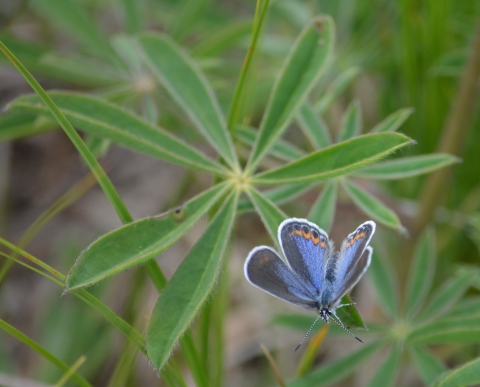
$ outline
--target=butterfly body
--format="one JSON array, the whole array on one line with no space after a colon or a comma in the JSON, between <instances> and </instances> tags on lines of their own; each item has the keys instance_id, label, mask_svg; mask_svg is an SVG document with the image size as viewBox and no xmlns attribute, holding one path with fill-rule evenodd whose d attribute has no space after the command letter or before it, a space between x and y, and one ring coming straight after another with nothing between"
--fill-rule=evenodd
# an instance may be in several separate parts
<instances>
[{"instance_id":1,"label":"butterfly body","mask_svg":"<svg viewBox=\"0 0 480 387\"><path fill-rule=\"evenodd\" d=\"M275 250L267 246L260 246L253 249L247 257L244 268L245 276L251 284L280 299L319 312L319 317L326 323L334 315L334 320L338 323L335 311L342 297L351 290L364 274L371 262L372 249L368 244L375 231L375 224L372 220L365 222L346 238L338 252L334 251L333 244L329 239L327 233L315 224L303 219L292 218L284 221L280 224L278 231L278 237L285 259L285 263Z\"/></svg>"}]
</instances>

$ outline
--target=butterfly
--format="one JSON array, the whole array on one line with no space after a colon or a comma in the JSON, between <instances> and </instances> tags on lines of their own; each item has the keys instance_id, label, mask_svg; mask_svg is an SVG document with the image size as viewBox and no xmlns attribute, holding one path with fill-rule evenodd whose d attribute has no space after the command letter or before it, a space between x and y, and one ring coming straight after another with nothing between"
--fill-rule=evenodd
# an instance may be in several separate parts
<instances>
[{"instance_id":1,"label":"butterfly","mask_svg":"<svg viewBox=\"0 0 480 387\"><path fill-rule=\"evenodd\" d=\"M375 231L376 225L374 221L368 221L362 224L344 240L339 251L334 251L333 242L329 240L327 233L315 224L305 219L289 218L280 224L278 230L278 239L286 262L280 258L279 254L269 246L260 246L253 249L249 254L245 262L244 269L245 277L251 284L272 295L283 300L303 307L307 309L319 311L319 315L297 348L301 345L320 317L327 324L330 318L359 341L363 342L345 327L336 314L336 309L344 305L339 304L342 297L350 291L359 281L370 265L373 249L368 245Z\"/></svg>"}]
</instances>

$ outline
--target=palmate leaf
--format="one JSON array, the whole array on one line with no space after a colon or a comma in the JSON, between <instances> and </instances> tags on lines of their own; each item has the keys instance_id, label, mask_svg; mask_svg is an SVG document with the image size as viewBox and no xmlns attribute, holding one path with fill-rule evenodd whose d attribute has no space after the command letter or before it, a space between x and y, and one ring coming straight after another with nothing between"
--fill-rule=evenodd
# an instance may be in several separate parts
<instances>
[{"instance_id":1,"label":"palmate leaf","mask_svg":"<svg viewBox=\"0 0 480 387\"><path fill-rule=\"evenodd\" d=\"M237 167L238 161L229 132L226 127L226 123L217 100L211 87L206 78L195 63L180 46L169 37L164 35L143 34L138 39L139 49L145 62L159 82L161 83L184 110L192 121L209 142L231 167Z\"/></svg>"},{"instance_id":2,"label":"palmate leaf","mask_svg":"<svg viewBox=\"0 0 480 387\"><path fill-rule=\"evenodd\" d=\"M328 147L308 155L286 165L273 170L264 172L254 176L252 179L252 184L259 185L269 185L303 183L319 181L329 178L338 177L350 173L384 157L398 149L407 145L412 144L412 140L405 136L397 133L378 133L380 134L365 135L337 144Z\"/></svg>"},{"instance_id":3,"label":"palmate leaf","mask_svg":"<svg viewBox=\"0 0 480 387\"><path fill-rule=\"evenodd\" d=\"M191 168L215 174L223 174L224 169L181 140L162 129L152 126L137 116L116 105L92 96L62 92L53 92L48 94L64 115L75 127L99 137L105 138L122 145L164 160ZM18 111L30 114L43 114L50 115L47 107L40 103L40 98L34 95L18 97L8 106L11 111Z\"/></svg>"},{"instance_id":4,"label":"palmate leaf","mask_svg":"<svg viewBox=\"0 0 480 387\"><path fill-rule=\"evenodd\" d=\"M194 198L182 206L159 216L155 216L130 223L101 237L91 244L80 256L68 276L66 282L66 291L91 285L106 278L153 258L169 247L178 240L216 203L226 194L227 184L220 184Z\"/></svg>"},{"instance_id":5,"label":"palmate leaf","mask_svg":"<svg viewBox=\"0 0 480 387\"><path fill-rule=\"evenodd\" d=\"M232 193L215 216L202 236L185 258L161 294L153 310L147 334L147 346L148 356L154 367L158 370L163 369L176 343L188 328L207 299L213 288L220 271L234 220L238 197L238 193Z\"/></svg>"},{"instance_id":6,"label":"palmate leaf","mask_svg":"<svg viewBox=\"0 0 480 387\"><path fill-rule=\"evenodd\" d=\"M246 169L250 173L254 171L290 123L324 69L332 51L334 31L334 24L332 18L325 16L314 18L312 23L304 29L296 41L277 78L265 113L260 126L260 131L249 159Z\"/></svg>"},{"instance_id":7,"label":"palmate leaf","mask_svg":"<svg viewBox=\"0 0 480 387\"><path fill-rule=\"evenodd\" d=\"M370 133L382 132L391 131L396 131L406 120L413 112L413 109L409 108L403 108L395 112L390 115L383 120L372 129L371 129Z\"/></svg>"}]
</instances>

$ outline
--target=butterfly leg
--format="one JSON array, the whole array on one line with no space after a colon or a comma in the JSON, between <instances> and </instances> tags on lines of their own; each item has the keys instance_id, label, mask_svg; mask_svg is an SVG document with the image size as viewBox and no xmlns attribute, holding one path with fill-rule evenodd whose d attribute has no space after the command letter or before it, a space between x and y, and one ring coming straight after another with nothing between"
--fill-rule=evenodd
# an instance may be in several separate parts
<instances>
[{"instance_id":1,"label":"butterfly leg","mask_svg":"<svg viewBox=\"0 0 480 387\"><path fill-rule=\"evenodd\" d=\"M346 304L341 304L336 307L336 309L341 308L339 307L349 306L356 305L356 303L354 302Z\"/></svg>"}]
</instances>

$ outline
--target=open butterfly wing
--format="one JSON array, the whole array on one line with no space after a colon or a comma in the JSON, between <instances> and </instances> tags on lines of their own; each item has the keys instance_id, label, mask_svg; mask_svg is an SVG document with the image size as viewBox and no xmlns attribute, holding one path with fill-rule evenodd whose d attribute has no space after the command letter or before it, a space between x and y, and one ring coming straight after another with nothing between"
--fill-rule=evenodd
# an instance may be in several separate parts
<instances>
[{"instance_id":1,"label":"open butterfly wing","mask_svg":"<svg viewBox=\"0 0 480 387\"><path fill-rule=\"evenodd\" d=\"M310 284L316 291L316 296L318 297L322 288L324 280L324 264L330 253L331 247L326 233L316 225L304 219L299 219L293 218L283 221L279 227L279 240L286 259L291 268L304 283Z\"/></svg>"},{"instance_id":2,"label":"open butterfly wing","mask_svg":"<svg viewBox=\"0 0 480 387\"><path fill-rule=\"evenodd\" d=\"M332 302L332 306L336 305L343 296L353 288L366 271L370 264L373 250L371 247L367 247L375 231L376 224L372 221L367 221L361 225L352 233L351 233L343 243L339 254L335 256L336 261L334 266L335 270Z\"/></svg>"},{"instance_id":3,"label":"open butterfly wing","mask_svg":"<svg viewBox=\"0 0 480 387\"><path fill-rule=\"evenodd\" d=\"M303 307L307 309L318 310L318 305L314 295L315 289L302 281L283 261L274 250L266 246L260 246L251 251L245 263L244 270L245 276L251 284L280 299Z\"/></svg>"}]
</instances>

